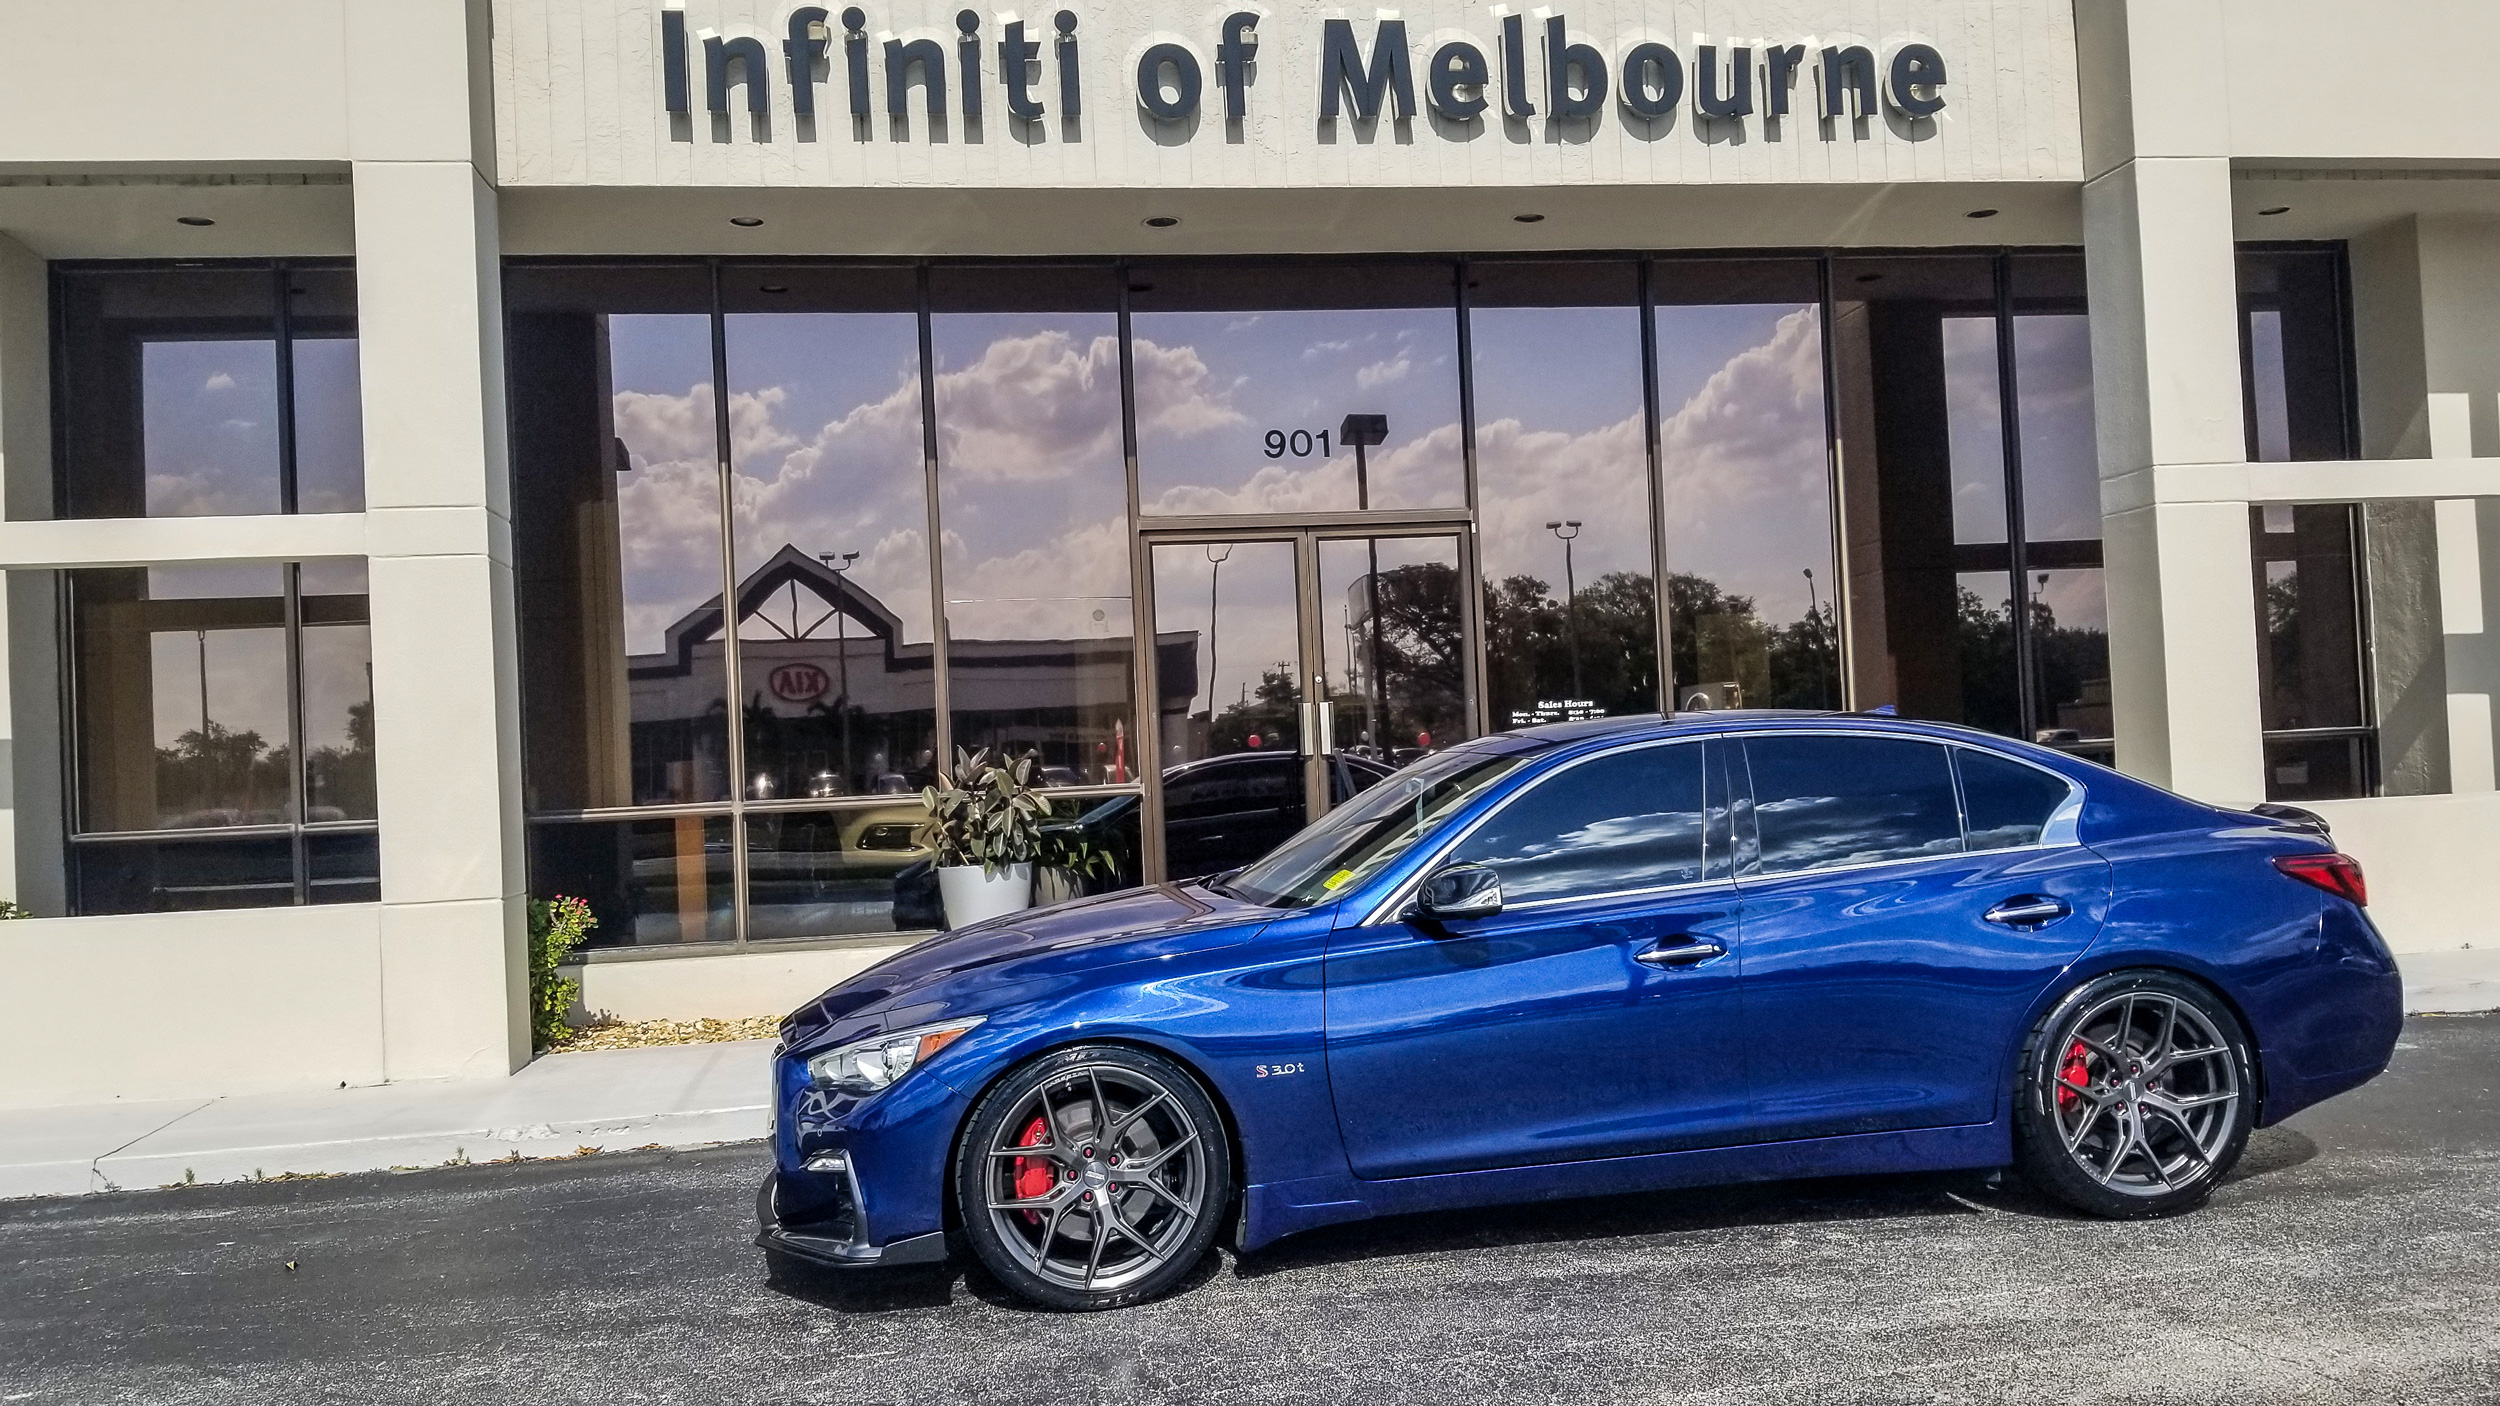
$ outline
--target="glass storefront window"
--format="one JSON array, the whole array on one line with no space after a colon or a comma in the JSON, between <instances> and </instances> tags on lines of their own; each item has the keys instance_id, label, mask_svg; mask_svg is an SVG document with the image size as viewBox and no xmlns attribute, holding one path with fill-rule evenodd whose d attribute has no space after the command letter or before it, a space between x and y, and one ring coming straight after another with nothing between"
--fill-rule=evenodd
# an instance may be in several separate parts
<instances>
[{"instance_id":1,"label":"glass storefront window","mask_svg":"<svg viewBox=\"0 0 2500 1406\"><path fill-rule=\"evenodd\" d=\"M2368 796L2381 787L2380 737L2373 713L2394 719L2410 711L2407 679L2381 679L2385 696L2373 698L2367 662L2373 633L2399 653L2440 650L2435 619L2406 609L2373 620L2363 577L2363 524L2395 541L2424 541L2432 532L2428 503L2255 505L2250 516L2260 690L2269 799L2292 801ZM2248 454L2258 462L2334 460L2355 457L2345 271L2340 249L2326 246L2262 246L2242 249L2237 258L2243 359L2243 407ZM2430 739L2418 725L2391 731L2384 771L2416 791ZM2401 599L2408 586L2400 581L2391 592Z\"/></svg>"},{"instance_id":2,"label":"glass storefront window","mask_svg":"<svg viewBox=\"0 0 2500 1406\"><path fill-rule=\"evenodd\" d=\"M1488 718L1497 729L1568 717L1655 711L1658 705L1656 596L1651 541L1647 434L1637 267L1629 263L1485 263L1468 268Z\"/></svg>"},{"instance_id":3,"label":"glass storefront window","mask_svg":"<svg viewBox=\"0 0 2500 1406\"><path fill-rule=\"evenodd\" d=\"M677 815L642 818L534 822L528 832L533 896L571 895L587 901L598 921L587 945L602 947L669 945L728 941L734 937L734 864L730 816Z\"/></svg>"},{"instance_id":4,"label":"glass storefront window","mask_svg":"<svg viewBox=\"0 0 2500 1406\"><path fill-rule=\"evenodd\" d=\"M148 517L360 511L363 506L361 420L353 272L343 266L261 263L162 268L126 264L58 266L54 292L60 320L53 372L64 412L57 427L63 509L71 517Z\"/></svg>"},{"instance_id":5,"label":"glass storefront window","mask_svg":"<svg viewBox=\"0 0 2500 1406\"><path fill-rule=\"evenodd\" d=\"M1661 502L1676 710L1737 707L1831 708L1840 705L1838 587L1832 567L1831 472L1824 390L1824 334L1816 266L1805 260L1661 260L1651 266Z\"/></svg>"},{"instance_id":6,"label":"glass storefront window","mask_svg":"<svg viewBox=\"0 0 2500 1406\"><path fill-rule=\"evenodd\" d=\"M74 911L92 913L322 901L367 901L379 896L368 617L362 561L323 561L294 565L104 569L69 572L75 712L76 799L72 851Z\"/></svg>"},{"instance_id":7,"label":"glass storefront window","mask_svg":"<svg viewBox=\"0 0 2500 1406\"><path fill-rule=\"evenodd\" d=\"M1037 753L1047 785L1124 784L1139 779L1133 737L1134 642L1116 286L1110 267L1004 269L931 271L932 340L953 743L1016 755Z\"/></svg>"},{"instance_id":8,"label":"glass storefront window","mask_svg":"<svg viewBox=\"0 0 2500 1406\"><path fill-rule=\"evenodd\" d=\"M524 651L525 799L534 811L726 800L730 792L724 654L719 640L722 569L721 499L714 419L709 276L702 268L514 269L506 281L516 573Z\"/></svg>"},{"instance_id":9,"label":"glass storefront window","mask_svg":"<svg viewBox=\"0 0 2500 1406\"><path fill-rule=\"evenodd\" d=\"M733 563L737 587L744 800L757 801L913 792L935 777L934 684L918 294L909 268L744 267L722 273L730 441Z\"/></svg>"},{"instance_id":10,"label":"glass storefront window","mask_svg":"<svg viewBox=\"0 0 2500 1406\"><path fill-rule=\"evenodd\" d=\"M1150 265L1129 270L1140 510L1149 516L1463 506L1465 500L1454 268L1437 262L1260 267L1243 265ZM1348 414L1385 415L1388 437L1358 462L1340 441Z\"/></svg>"}]
</instances>

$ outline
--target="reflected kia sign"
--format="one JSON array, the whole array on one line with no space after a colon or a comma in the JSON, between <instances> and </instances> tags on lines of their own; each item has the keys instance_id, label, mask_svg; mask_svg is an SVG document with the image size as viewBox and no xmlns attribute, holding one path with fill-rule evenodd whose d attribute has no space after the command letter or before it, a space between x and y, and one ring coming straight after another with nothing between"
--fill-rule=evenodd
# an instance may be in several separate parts
<instances>
[{"instance_id":1,"label":"reflected kia sign","mask_svg":"<svg viewBox=\"0 0 2500 1406\"><path fill-rule=\"evenodd\" d=\"M776 697L786 701L805 702L822 697L829 689L831 681L825 670L813 664L793 662L781 665L772 670L768 678L768 686Z\"/></svg>"}]
</instances>

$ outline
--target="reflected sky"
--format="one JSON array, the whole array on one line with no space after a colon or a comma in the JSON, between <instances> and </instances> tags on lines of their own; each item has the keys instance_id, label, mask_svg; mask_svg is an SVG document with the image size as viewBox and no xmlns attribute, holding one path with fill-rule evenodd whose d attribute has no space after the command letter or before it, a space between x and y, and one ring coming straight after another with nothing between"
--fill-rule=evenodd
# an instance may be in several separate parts
<instances>
[{"instance_id":1,"label":"reflected sky","mask_svg":"<svg viewBox=\"0 0 2500 1406\"><path fill-rule=\"evenodd\" d=\"M141 344L143 463L149 516L264 514L280 511L278 399L276 385L276 343L269 339L149 340Z\"/></svg>"},{"instance_id":2,"label":"reflected sky","mask_svg":"<svg viewBox=\"0 0 2500 1406\"><path fill-rule=\"evenodd\" d=\"M1546 581L1552 598L1560 599L1565 582L1562 542L1544 524L1565 518L1582 520L1572 551L1577 582L1584 588L1608 572L1651 573L1639 313L1636 307L1522 308L1475 308L1470 315L1475 374L1483 573L1489 583L1524 574Z\"/></svg>"},{"instance_id":3,"label":"reflected sky","mask_svg":"<svg viewBox=\"0 0 2500 1406\"><path fill-rule=\"evenodd\" d=\"M311 338L299 336L292 340L298 511L310 513L353 512L362 510L364 454L361 430L360 349L357 339L346 337Z\"/></svg>"},{"instance_id":4,"label":"reflected sky","mask_svg":"<svg viewBox=\"0 0 2500 1406\"><path fill-rule=\"evenodd\" d=\"M2096 540L2102 535L2088 318L2083 314L2023 315L2015 318L2017 407L2021 437L2026 535L2032 540Z\"/></svg>"},{"instance_id":5,"label":"reflected sky","mask_svg":"<svg viewBox=\"0 0 2500 1406\"><path fill-rule=\"evenodd\" d=\"M1334 438L1348 413L1386 414L1389 438L1367 453L1371 507L1462 506L1464 499L1455 311L1443 307L1414 309L1140 312L1132 317L1138 419L1141 510L1149 514L1346 510L1357 507L1356 462Z\"/></svg>"},{"instance_id":6,"label":"reflected sky","mask_svg":"<svg viewBox=\"0 0 2500 1406\"><path fill-rule=\"evenodd\" d=\"M948 617L954 639L1125 638L1132 632L1116 316L1108 313L940 314L931 319L939 434L939 476Z\"/></svg>"},{"instance_id":7,"label":"reflected sky","mask_svg":"<svg viewBox=\"0 0 2500 1406\"><path fill-rule=\"evenodd\" d=\"M709 320L702 314L611 315L607 320L615 434L630 458L631 470L616 476L622 615L627 654L657 654L669 625L720 591L719 501L712 402Z\"/></svg>"},{"instance_id":8,"label":"reflected sky","mask_svg":"<svg viewBox=\"0 0 2500 1406\"><path fill-rule=\"evenodd\" d=\"M742 579L787 545L809 555L860 553L849 577L900 616L906 643L932 639L917 319L910 313L733 314L726 318L733 482L733 549Z\"/></svg>"},{"instance_id":9,"label":"reflected sky","mask_svg":"<svg viewBox=\"0 0 2500 1406\"><path fill-rule=\"evenodd\" d=\"M1811 568L1828 600L1830 572L1829 457L1826 441L1820 312L1813 305L1729 304L1659 307L1656 311L1666 558L1670 570L1704 576L1734 594L1753 596L1762 619L1776 623L1805 618L1811 595L1802 571Z\"/></svg>"}]
</instances>

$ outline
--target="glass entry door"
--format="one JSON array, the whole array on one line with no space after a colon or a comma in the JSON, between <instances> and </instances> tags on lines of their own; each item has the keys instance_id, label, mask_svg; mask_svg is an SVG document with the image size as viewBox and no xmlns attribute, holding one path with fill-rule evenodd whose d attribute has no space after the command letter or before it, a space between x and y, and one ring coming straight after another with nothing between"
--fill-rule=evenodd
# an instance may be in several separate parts
<instances>
[{"instance_id":1,"label":"glass entry door","mask_svg":"<svg viewBox=\"0 0 2500 1406\"><path fill-rule=\"evenodd\" d=\"M1149 534L1158 760L1153 787L1161 878L1198 878L1250 863L1341 801L1417 756L1466 736L1474 709L1464 533L1444 527L1395 532L1317 529Z\"/></svg>"}]
</instances>

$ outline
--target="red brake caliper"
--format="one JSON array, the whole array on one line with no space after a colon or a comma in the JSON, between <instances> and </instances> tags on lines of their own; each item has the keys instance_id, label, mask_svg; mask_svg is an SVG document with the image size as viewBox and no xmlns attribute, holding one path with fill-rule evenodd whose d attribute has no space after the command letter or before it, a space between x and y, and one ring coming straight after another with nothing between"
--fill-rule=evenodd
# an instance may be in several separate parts
<instances>
[{"instance_id":1,"label":"red brake caliper","mask_svg":"<svg viewBox=\"0 0 2500 1406\"><path fill-rule=\"evenodd\" d=\"M2058 1104L2061 1111L2070 1110L2080 1098L2080 1091L2088 1088L2090 1081L2086 1059L2088 1048L2083 1041L2075 1040L2067 1052L2059 1074Z\"/></svg>"},{"instance_id":2,"label":"red brake caliper","mask_svg":"<svg viewBox=\"0 0 2500 1406\"><path fill-rule=\"evenodd\" d=\"M1057 1177L1055 1166L1046 1159L1018 1157L1011 1162L1012 1185L1016 1199L1031 1200L1047 1195L1056 1183ZM1039 1146L1047 1142L1045 1121L1037 1115L1020 1136L1016 1145L1028 1147ZM1022 1213L1029 1223L1040 1224L1040 1215L1031 1210Z\"/></svg>"}]
</instances>

